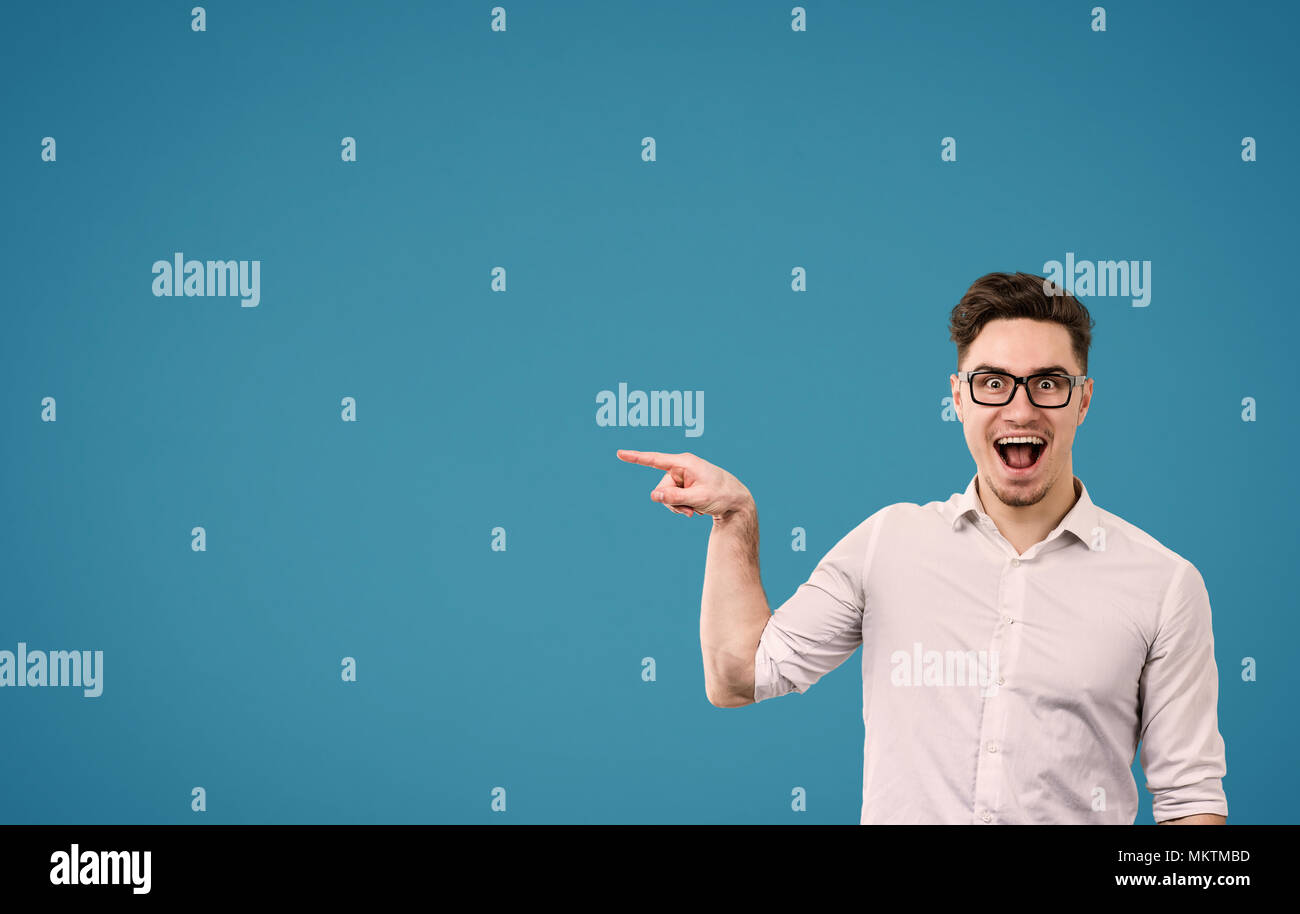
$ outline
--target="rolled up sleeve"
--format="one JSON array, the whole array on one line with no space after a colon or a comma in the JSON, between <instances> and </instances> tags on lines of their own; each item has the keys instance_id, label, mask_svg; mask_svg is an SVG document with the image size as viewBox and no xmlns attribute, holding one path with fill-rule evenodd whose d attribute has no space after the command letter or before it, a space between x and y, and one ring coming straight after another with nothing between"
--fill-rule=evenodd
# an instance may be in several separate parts
<instances>
[{"instance_id":1,"label":"rolled up sleeve","mask_svg":"<svg viewBox=\"0 0 1300 914\"><path fill-rule=\"evenodd\" d=\"M1214 655L1210 604L1203 578L1191 563L1183 563L1172 579L1160 613L1158 628L1140 678L1141 728L1141 763L1153 801L1153 814L1156 822L1198 814L1228 815L1222 779L1226 773L1225 745L1217 724L1218 675Z\"/></svg>"},{"instance_id":2,"label":"rolled up sleeve","mask_svg":"<svg viewBox=\"0 0 1300 914\"><path fill-rule=\"evenodd\" d=\"M822 558L809 577L772 615L761 635L755 657L755 702L795 692L803 693L823 676L840 665L861 645L866 576L870 558L885 509L881 509L849 532Z\"/></svg>"}]
</instances>

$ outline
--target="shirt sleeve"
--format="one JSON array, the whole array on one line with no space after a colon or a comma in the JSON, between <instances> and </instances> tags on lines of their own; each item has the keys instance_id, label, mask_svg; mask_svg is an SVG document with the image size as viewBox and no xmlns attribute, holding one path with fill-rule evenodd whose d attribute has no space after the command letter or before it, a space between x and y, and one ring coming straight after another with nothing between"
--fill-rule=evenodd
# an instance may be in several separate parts
<instances>
[{"instance_id":1,"label":"shirt sleeve","mask_svg":"<svg viewBox=\"0 0 1300 914\"><path fill-rule=\"evenodd\" d=\"M755 703L793 691L802 693L849 657L861 643L862 623L865 604L865 579L869 560L885 509L881 509L849 532L824 556L808 578L771 616L762 632L755 657Z\"/></svg>"},{"instance_id":2,"label":"shirt sleeve","mask_svg":"<svg viewBox=\"0 0 1300 914\"><path fill-rule=\"evenodd\" d=\"M1226 773L1225 746L1217 725L1218 674L1214 656L1210 604L1203 578L1189 561L1175 573L1161 611L1157 632L1149 651L1139 684L1141 712L1141 764L1152 796L1155 822L1203 813L1227 816L1227 803L1221 780Z\"/></svg>"}]
</instances>

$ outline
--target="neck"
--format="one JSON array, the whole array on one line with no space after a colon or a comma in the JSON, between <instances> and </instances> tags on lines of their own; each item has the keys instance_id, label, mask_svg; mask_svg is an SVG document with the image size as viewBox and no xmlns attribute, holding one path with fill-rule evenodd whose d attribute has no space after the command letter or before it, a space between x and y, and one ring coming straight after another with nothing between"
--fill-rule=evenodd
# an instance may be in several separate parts
<instances>
[{"instance_id":1,"label":"neck","mask_svg":"<svg viewBox=\"0 0 1300 914\"><path fill-rule=\"evenodd\" d=\"M1077 502L1080 492L1076 491L1071 463L1068 462L1044 498L1032 505L1017 506L1007 505L990 492L985 494L976 475L976 492L983 509L1001 533L1020 555L1046 538Z\"/></svg>"}]
</instances>

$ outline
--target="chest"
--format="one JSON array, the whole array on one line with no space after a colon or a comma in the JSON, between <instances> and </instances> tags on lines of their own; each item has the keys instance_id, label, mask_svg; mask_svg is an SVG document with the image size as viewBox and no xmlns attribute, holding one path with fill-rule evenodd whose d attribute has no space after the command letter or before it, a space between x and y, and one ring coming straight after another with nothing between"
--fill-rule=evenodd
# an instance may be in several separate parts
<instances>
[{"instance_id":1,"label":"chest","mask_svg":"<svg viewBox=\"0 0 1300 914\"><path fill-rule=\"evenodd\" d=\"M886 553L881 563L873 565L866 580L866 605L863 617L864 661L880 682L886 675L893 684L970 685L972 673L982 676L974 684L996 681L1049 705L1088 701L1128 706L1135 696L1154 629L1157 606L1152 594L1134 586L1131 576L1109 573L1105 562L1087 563L1092 555L1044 557L1018 563L979 553L959 559Z\"/></svg>"}]
</instances>

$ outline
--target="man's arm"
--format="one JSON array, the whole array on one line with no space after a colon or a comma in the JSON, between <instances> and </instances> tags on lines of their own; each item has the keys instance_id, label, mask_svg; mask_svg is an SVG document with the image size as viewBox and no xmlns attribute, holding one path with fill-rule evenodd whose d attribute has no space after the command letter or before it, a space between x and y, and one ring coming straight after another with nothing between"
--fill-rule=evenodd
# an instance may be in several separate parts
<instances>
[{"instance_id":1,"label":"man's arm","mask_svg":"<svg viewBox=\"0 0 1300 914\"><path fill-rule=\"evenodd\" d=\"M756 506L749 490L732 474L691 453L670 454L619 449L616 453L620 460L666 470L665 476L650 494L653 500L688 518L698 514L714 518L707 554L700 627L706 694L712 705L733 707L754 702L756 653L764 627L772 615L760 582L758 564L758 527Z\"/></svg>"},{"instance_id":2,"label":"man's arm","mask_svg":"<svg viewBox=\"0 0 1300 914\"><path fill-rule=\"evenodd\" d=\"M1157 824L1164 825L1222 825L1226 824L1226 817L1221 815L1209 814L1197 814L1180 818L1166 820Z\"/></svg>"},{"instance_id":3,"label":"man's arm","mask_svg":"<svg viewBox=\"0 0 1300 914\"><path fill-rule=\"evenodd\" d=\"M715 518L708 543L701 609L700 636L708 701L717 707L732 708L754 703L756 650L771 611L761 584L758 553L758 524L756 508L751 498L740 510Z\"/></svg>"},{"instance_id":4,"label":"man's arm","mask_svg":"<svg viewBox=\"0 0 1300 914\"><path fill-rule=\"evenodd\" d=\"M711 702L720 707L739 707L793 692L804 693L824 675L838 667L861 646L867 569L886 509L879 510L842 537L818 563L804 583L774 611L770 611L758 580L756 512L744 512L715 525L710 541L701 632L707 671L711 665L716 683L709 693Z\"/></svg>"},{"instance_id":5,"label":"man's arm","mask_svg":"<svg viewBox=\"0 0 1300 914\"><path fill-rule=\"evenodd\" d=\"M1153 817L1157 823L1214 824L1224 820L1228 810L1221 779L1226 775L1225 745L1217 726L1218 675L1214 657L1210 603L1202 577L1192 564L1186 562L1172 577L1159 614L1158 626L1139 682L1141 761L1153 799Z\"/></svg>"},{"instance_id":6,"label":"man's arm","mask_svg":"<svg viewBox=\"0 0 1300 914\"><path fill-rule=\"evenodd\" d=\"M822 559L809 580L773 614L761 585L758 563L758 520L754 499L748 489L733 475L691 453L669 454L619 449L619 459L668 471L652 492L652 499L680 514L713 516L714 521L707 552L700 625L701 646L707 699L717 707L738 707L792 691L803 692L860 646L863 603L864 542L884 508L849 533ZM772 635L773 645L765 651L763 640L774 617L782 626ZM760 674L756 665L761 655L765 664Z\"/></svg>"}]
</instances>

